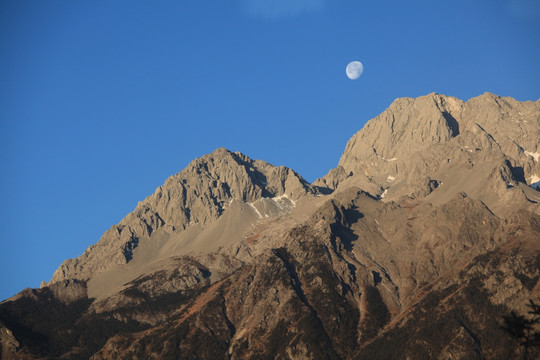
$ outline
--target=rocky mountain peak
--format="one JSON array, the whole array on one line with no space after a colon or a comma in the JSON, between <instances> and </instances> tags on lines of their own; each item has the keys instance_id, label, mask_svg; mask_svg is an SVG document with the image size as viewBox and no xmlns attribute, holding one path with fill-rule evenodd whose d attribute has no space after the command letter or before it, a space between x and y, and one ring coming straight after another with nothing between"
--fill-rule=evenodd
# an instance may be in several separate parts
<instances>
[{"instance_id":1,"label":"rocky mountain peak","mask_svg":"<svg viewBox=\"0 0 540 360\"><path fill-rule=\"evenodd\" d=\"M433 93L416 99L408 98L397 99L383 113L367 123L363 129L353 136L348 143L339 163L345 170L354 171L357 166L358 154L365 156L387 160L397 159L401 154L425 148L434 143L443 143L448 141L459 134L459 124L457 119L460 118L463 102L455 98Z\"/></svg>"},{"instance_id":2,"label":"rocky mountain peak","mask_svg":"<svg viewBox=\"0 0 540 360\"><path fill-rule=\"evenodd\" d=\"M50 283L71 279L85 280L96 273L105 272L129 262L133 259L135 249L143 242L151 241L154 233L159 230L159 236L175 236L195 225L202 227L215 222L221 217L233 201L249 204L264 198L285 197L294 202L304 196L317 193L317 189L292 170L283 166L276 167L264 161L254 160L239 152L233 152L223 148L219 148L212 152L194 160L183 170L167 179L154 193L139 203L132 213L128 214L120 223L111 227L102 237L98 243L90 247L78 258L66 260L54 274ZM252 211L260 211L254 207Z\"/></svg>"},{"instance_id":3,"label":"rocky mountain peak","mask_svg":"<svg viewBox=\"0 0 540 360\"><path fill-rule=\"evenodd\" d=\"M453 97L433 93L417 98L398 98L383 113L371 120L349 140L337 167L315 183L333 189L354 184L382 197L396 199L402 196L415 197L437 194L446 202L459 188L451 184L463 182L464 177L468 178L467 191L498 208L494 203L503 204L509 189L519 183L535 186L540 180L540 101L523 102L486 93L465 102ZM492 188L488 192L485 184L491 184ZM505 176L497 175L502 172Z\"/></svg>"}]
</instances>

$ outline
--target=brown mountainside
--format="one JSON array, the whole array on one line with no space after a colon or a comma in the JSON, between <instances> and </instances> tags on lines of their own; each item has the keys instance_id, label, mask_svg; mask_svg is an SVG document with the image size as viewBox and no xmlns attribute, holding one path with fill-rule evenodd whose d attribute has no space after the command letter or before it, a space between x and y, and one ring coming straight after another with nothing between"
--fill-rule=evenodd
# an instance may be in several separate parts
<instances>
[{"instance_id":1,"label":"brown mountainside","mask_svg":"<svg viewBox=\"0 0 540 360\"><path fill-rule=\"evenodd\" d=\"M439 94L399 99L350 139L337 167L311 185L293 171L222 149L204 156L168 180L78 258L65 261L42 289L28 289L0 304L0 345L3 359L375 359L516 359L524 357L524 349L501 326L506 315L527 313L530 299L540 304L540 192L533 187L540 181L540 102L521 102L487 93L466 102ZM540 349L532 347L527 350L529 358L540 358Z\"/></svg>"}]
</instances>

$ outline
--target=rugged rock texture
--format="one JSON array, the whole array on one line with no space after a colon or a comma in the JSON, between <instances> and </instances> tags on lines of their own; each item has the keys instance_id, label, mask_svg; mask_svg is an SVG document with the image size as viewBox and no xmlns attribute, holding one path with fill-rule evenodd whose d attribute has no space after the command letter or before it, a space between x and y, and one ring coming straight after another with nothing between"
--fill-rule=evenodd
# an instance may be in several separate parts
<instances>
[{"instance_id":1,"label":"rugged rock texture","mask_svg":"<svg viewBox=\"0 0 540 360\"><path fill-rule=\"evenodd\" d=\"M384 113L372 120L349 141L338 167L316 183L321 188L309 184L290 169L276 167L221 148L197 160L169 180L79 258L66 261L42 289L28 289L0 304L0 339L2 358L132 359L520 359L524 354L519 342L500 327L511 311L527 315L529 299L540 304L540 193L531 187L539 172L540 102L521 102L488 94L466 101L435 94L416 99L398 99ZM528 358L540 358L540 348L529 348Z\"/></svg>"},{"instance_id":2,"label":"rugged rock texture","mask_svg":"<svg viewBox=\"0 0 540 360\"><path fill-rule=\"evenodd\" d=\"M93 275L125 264L133 259L134 251L141 242L150 241L153 233L160 230L170 236L183 231L195 224L205 225L215 222L224 212L233 200L251 204L259 199L284 196L293 201L311 193L316 193L315 189L293 171L285 167L275 167L263 161L255 161L242 154L230 152L222 147L212 153L195 160L184 170L166 180L165 184L159 187L156 192L137 205L136 209L120 222L105 233L98 243L90 247L79 258L66 260L54 274L49 284L53 284L59 281L72 279L87 280Z\"/></svg>"},{"instance_id":3,"label":"rugged rock texture","mask_svg":"<svg viewBox=\"0 0 540 360\"><path fill-rule=\"evenodd\" d=\"M374 194L397 199L402 196L423 197L434 191L439 185L443 185L431 200L440 203L446 201L457 192L464 191L488 204L496 213L501 214L516 206L507 206L507 188L516 186L520 183L536 186L540 178L540 151L539 147L540 131L540 102L519 102L511 98L504 98L488 93L464 102L458 99L433 93L416 99L406 98L397 99L382 114L368 122L348 143L337 168L315 183L334 189L357 184ZM534 202L540 199L527 190L517 192L510 197L527 197ZM470 183L455 185L465 179Z\"/></svg>"},{"instance_id":4,"label":"rugged rock texture","mask_svg":"<svg viewBox=\"0 0 540 360\"><path fill-rule=\"evenodd\" d=\"M14 336L12 332L1 323L0 324L0 354L2 359L9 360L17 358L17 353L20 347L20 344Z\"/></svg>"}]
</instances>

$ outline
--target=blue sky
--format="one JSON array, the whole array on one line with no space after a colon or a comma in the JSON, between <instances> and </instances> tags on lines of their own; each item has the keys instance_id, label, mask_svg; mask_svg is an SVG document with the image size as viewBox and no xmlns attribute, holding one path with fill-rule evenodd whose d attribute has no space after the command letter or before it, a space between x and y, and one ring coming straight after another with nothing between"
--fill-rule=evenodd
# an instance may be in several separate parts
<instances>
[{"instance_id":1,"label":"blue sky","mask_svg":"<svg viewBox=\"0 0 540 360\"><path fill-rule=\"evenodd\" d=\"M0 299L9 297L26 287L38 287L41 280L47 280L64 259L78 256L170 176L184 168L191 160L222 146L277 165L289 166L311 182L335 167L348 139L370 119L381 113L396 97L417 97L434 91L466 100L487 91L527 101L540 98L540 3L536 0L399 1L295 0L177 0L173 1L103 0L3 0L0 4L0 154L2 162L1 195L4 202L1 210ZM345 76L345 66L354 59L364 63L364 75L354 82Z\"/></svg>"}]
</instances>

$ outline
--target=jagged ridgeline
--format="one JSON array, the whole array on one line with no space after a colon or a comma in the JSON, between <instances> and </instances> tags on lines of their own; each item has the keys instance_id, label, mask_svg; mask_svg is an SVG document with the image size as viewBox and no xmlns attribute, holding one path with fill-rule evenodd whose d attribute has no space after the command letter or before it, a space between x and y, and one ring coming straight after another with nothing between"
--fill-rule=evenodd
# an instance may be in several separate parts
<instances>
[{"instance_id":1,"label":"jagged ridgeline","mask_svg":"<svg viewBox=\"0 0 540 360\"><path fill-rule=\"evenodd\" d=\"M291 169L276 166L221 148L192 162L188 167L170 178L78 258L66 260L40 289L28 289L0 304L0 339L2 359L432 359L515 359L540 357L539 348L525 348L501 326L511 313L527 315L529 300L540 303L540 102L522 102L487 93L466 102L440 94L398 99L350 139L337 167L311 185Z\"/></svg>"}]
</instances>

